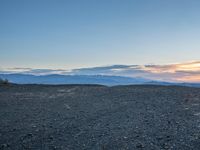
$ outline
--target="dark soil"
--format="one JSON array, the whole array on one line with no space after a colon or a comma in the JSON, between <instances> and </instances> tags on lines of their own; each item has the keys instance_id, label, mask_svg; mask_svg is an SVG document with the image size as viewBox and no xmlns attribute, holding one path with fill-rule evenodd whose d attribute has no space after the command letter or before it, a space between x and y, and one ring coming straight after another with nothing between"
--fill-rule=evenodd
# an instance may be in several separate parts
<instances>
[{"instance_id":1,"label":"dark soil","mask_svg":"<svg viewBox=\"0 0 200 150\"><path fill-rule=\"evenodd\" d=\"M101 150L108 150L112 149L117 150L135 149L154 150L168 149L179 150L200 150L200 89L196 88L182 87L170 87L145 85L141 86L126 86L108 87L93 85L65 85L61 86L29 85L5 85L0 87L0 149L11 150L52 150L56 149L61 150L80 150L84 149Z\"/></svg>"}]
</instances>

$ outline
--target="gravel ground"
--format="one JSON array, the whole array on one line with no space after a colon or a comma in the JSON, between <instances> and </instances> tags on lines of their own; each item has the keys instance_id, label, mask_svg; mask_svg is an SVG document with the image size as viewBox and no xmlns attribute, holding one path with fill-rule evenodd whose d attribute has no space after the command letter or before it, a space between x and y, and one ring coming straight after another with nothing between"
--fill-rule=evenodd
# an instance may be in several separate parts
<instances>
[{"instance_id":1,"label":"gravel ground","mask_svg":"<svg viewBox=\"0 0 200 150\"><path fill-rule=\"evenodd\" d=\"M0 149L5 150L80 150L108 150L112 149L117 150L135 149L154 150L200 150L200 89L196 88L169 86L170 87L145 85L139 86L123 86L109 87L93 85L64 85L60 86L30 85L11 85L7 86L0 86Z\"/></svg>"}]
</instances>

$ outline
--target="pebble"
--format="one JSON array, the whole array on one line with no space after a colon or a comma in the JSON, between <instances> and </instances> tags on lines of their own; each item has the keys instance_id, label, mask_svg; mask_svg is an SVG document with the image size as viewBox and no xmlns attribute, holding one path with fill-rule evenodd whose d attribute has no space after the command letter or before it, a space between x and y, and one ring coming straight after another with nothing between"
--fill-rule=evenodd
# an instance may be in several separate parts
<instances>
[{"instance_id":1,"label":"pebble","mask_svg":"<svg viewBox=\"0 0 200 150\"><path fill-rule=\"evenodd\" d=\"M28 133L27 136L31 136L32 138L33 134L32 133Z\"/></svg>"},{"instance_id":2,"label":"pebble","mask_svg":"<svg viewBox=\"0 0 200 150\"><path fill-rule=\"evenodd\" d=\"M38 126L34 125L33 124L32 128L36 128Z\"/></svg>"},{"instance_id":3,"label":"pebble","mask_svg":"<svg viewBox=\"0 0 200 150\"><path fill-rule=\"evenodd\" d=\"M12 131L16 131L18 129L14 128L13 129Z\"/></svg>"},{"instance_id":4,"label":"pebble","mask_svg":"<svg viewBox=\"0 0 200 150\"><path fill-rule=\"evenodd\" d=\"M136 146L136 148L144 148L144 145L142 143L138 143Z\"/></svg>"},{"instance_id":5,"label":"pebble","mask_svg":"<svg viewBox=\"0 0 200 150\"><path fill-rule=\"evenodd\" d=\"M39 132L39 129L36 129L35 132Z\"/></svg>"},{"instance_id":6,"label":"pebble","mask_svg":"<svg viewBox=\"0 0 200 150\"><path fill-rule=\"evenodd\" d=\"M3 144L2 143L1 148L5 148L11 146L8 144Z\"/></svg>"},{"instance_id":7,"label":"pebble","mask_svg":"<svg viewBox=\"0 0 200 150\"><path fill-rule=\"evenodd\" d=\"M50 136L49 139L53 140L53 136Z\"/></svg>"}]
</instances>

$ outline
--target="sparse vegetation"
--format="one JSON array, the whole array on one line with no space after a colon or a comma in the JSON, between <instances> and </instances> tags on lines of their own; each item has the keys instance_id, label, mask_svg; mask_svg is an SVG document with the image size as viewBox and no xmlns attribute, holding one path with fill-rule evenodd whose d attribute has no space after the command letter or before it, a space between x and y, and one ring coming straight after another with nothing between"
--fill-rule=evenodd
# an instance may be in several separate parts
<instances>
[{"instance_id":1,"label":"sparse vegetation","mask_svg":"<svg viewBox=\"0 0 200 150\"><path fill-rule=\"evenodd\" d=\"M8 85L9 83L8 79L1 79L0 77L0 85Z\"/></svg>"}]
</instances>

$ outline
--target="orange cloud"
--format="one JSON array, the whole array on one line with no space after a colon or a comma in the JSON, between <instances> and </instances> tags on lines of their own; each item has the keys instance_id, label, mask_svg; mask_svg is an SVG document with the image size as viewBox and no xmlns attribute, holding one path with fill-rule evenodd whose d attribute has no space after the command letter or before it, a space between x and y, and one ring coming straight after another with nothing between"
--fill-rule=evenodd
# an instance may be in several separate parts
<instances>
[{"instance_id":1,"label":"orange cloud","mask_svg":"<svg viewBox=\"0 0 200 150\"><path fill-rule=\"evenodd\" d=\"M150 65L142 66L141 68L146 71L150 73L151 74L146 76L151 76L150 78L154 79L154 80L158 79L166 81L170 81L187 82L200 82L200 61L192 61L194 62L181 63L166 65Z\"/></svg>"}]
</instances>

